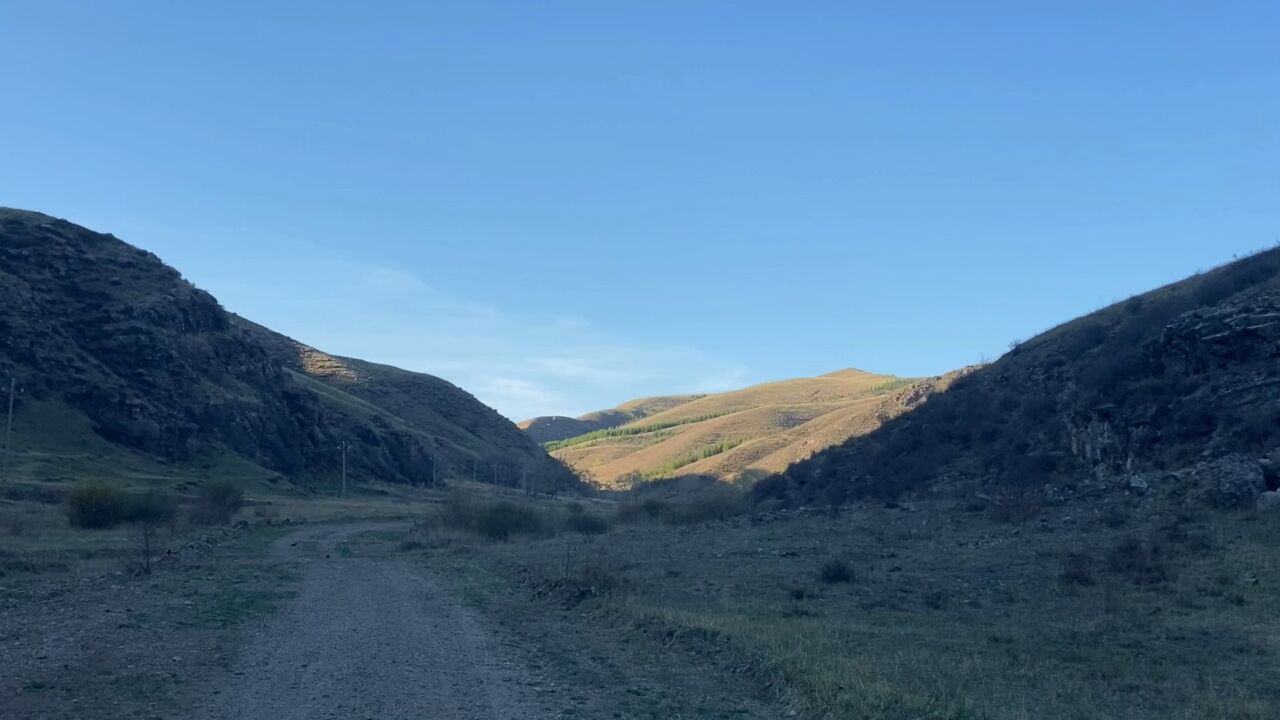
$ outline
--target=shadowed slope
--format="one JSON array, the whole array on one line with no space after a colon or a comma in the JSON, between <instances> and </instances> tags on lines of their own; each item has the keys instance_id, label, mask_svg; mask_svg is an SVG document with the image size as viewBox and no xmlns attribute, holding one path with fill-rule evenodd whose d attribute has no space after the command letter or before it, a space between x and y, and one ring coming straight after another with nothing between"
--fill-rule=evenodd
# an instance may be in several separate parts
<instances>
[{"instance_id":1,"label":"shadowed slope","mask_svg":"<svg viewBox=\"0 0 1280 720\"><path fill-rule=\"evenodd\" d=\"M39 213L0 209L0 377L15 377L25 393L18 405L18 468L41 468L29 461L52 448L68 448L67 428L81 425L125 453L181 466L209 454L228 452L260 467L301 480L334 477L339 466L338 443L349 442L348 465L355 478L421 483L483 465L482 478L511 482L527 474L544 486L570 484L576 480L505 419L461 390L440 379L365 362L328 356L228 314L211 295L194 287L153 255L114 238Z\"/></svg>"},{"instance_id":2,"label":"shadowed slope","mask_svg":"<svg viewBox=\"0 0 1280 720\"><path fill-rule=\"evenodd\" d=\"M1019 345L995 363L972 373L919 409L892 421L876 432L852 440L796 464L758 486L756 494L797 503L836 502L865 495L892 496L942 480L981 485L1007 505L1044 494L1046 486L1075 487L1080 477L1093 478L1078 490L1088 493L1118 482L1144 488L1159 483L1179 483L1186 473L1174 472L1197 463L1235 455L1253 459L1280 446L1280 250L1270 250L1125 301L1053 329Z\"/></svg>"}]
</instances>

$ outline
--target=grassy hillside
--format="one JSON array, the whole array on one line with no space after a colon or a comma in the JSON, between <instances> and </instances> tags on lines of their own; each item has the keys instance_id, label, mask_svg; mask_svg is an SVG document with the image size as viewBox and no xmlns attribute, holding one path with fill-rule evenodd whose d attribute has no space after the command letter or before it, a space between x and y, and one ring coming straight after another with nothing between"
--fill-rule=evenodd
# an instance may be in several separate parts
<instances>
[{"instance_id":1,"label":"grassy hillside","mask_svg":"<svg viewBox=\"0 0 1280 720\"><path fill-rule=\"evenodd\" d=\"M615 408L589 413L576 418L561 416L543 416L519 422L517 426L537 442L545 444L573 438L635 422L703 397L703 395L674 395L639 399L627 402Z\"/></svg>"},{"instance_id":2,"label":"grassy hillside","mask_svg":"<svg viewBox=\"0 0 1280 720\"><path fill-rule=\"evenodd\" d=\"M178 479L238 467L237 473L258 478L287 478L307 486L334 483L341 467L340 442L350 443L347 462L352 479L427 484L441 478L471 476L507 484L526 482L545 489L576 483L576 479L513 425L463 391L438 378L345 358L334 358L227 313L212 296L196 288L154 256L112 237L37 213L0 208L0 378L16 378L20 389L15 412L15 452L8 479L36 481L81 476L151 475Z\"/></svg>"},{"instance_id":3,"label":"grassy hillside","mask_svg":"<svg viewBox=\"0 0 1280 720\"><path fill-rule=\"evenodd\" d=\"M878 427L884 420L914 406L951 381L951 377L920 380L899 378L850 369L814 378L803 378L763 384L737 391L681 399L664 408L652 401L639 401L658 410L633 421L557 440L546 445L557 457L606 486L617 487L641 479L700 473L729 481L751 473L777 472L817 451Z\"/></svg>"},{"instance_id":4,"label":"grassy hillside","mask_svg":"<svg viewBox=\"0 0 1280 720\"><path fill-rule=\"evenodd\" d=\"M1116 488L1203 496L1214 505L1248 504L1275 481L1270 464L1256 461L1280 447L1280 249L1270 250L1125 301L1050 330L1017 346L995 364L975 371L916 411L892 420L876 432L858 437L796 464L758 486L757 496L800 504L837 503L866 496L890 497L929 486L980 496L1003 510L1033 509L1067 494L1090 496Z\"/></svg>"}]
</instances>

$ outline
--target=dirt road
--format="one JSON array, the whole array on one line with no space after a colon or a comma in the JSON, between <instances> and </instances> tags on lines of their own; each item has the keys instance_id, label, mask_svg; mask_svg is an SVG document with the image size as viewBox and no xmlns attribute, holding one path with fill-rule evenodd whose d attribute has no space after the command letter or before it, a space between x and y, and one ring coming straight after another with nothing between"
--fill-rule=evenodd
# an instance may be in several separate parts
<instances>
[{"instance_id":1,"label":"dirt road","mask_svg":"<svg viewBox=\"0 0 1280 720\"><path fill-rule=\"evenodd\" d=\"M292 605L255 628L233 671L232 684L214 692L197 717L213 720L310 720L334 718L497 720L549 717L537 703L531 676L519 660L481 629L471 612L413 565L395 557L341 557L340 543L362 533L402 529L393 523L310 528L290 535L275 543L274 554L303 562L304 580Z\"/></svg>"}]
</instances>

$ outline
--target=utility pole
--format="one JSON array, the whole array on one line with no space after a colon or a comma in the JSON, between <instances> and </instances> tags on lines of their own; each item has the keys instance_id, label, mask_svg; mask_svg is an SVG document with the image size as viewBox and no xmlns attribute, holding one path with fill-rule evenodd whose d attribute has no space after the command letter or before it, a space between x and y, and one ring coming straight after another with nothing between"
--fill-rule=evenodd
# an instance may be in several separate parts
<instances>
[{"instance_id":1,"label":"utility pole","mask_svg":"<svg viewBox=\"0 0 1280 720\"><path fill-rule=\"evenodd\" d=\"M341 491L341 497L346 499L347 475L347 451L350 446L349 441L342 440L339 447L342 458L341 462L342 468Z\"/></svg>"},{"instance_id":2,"label":"utility pole","mask_svg":"<svg viewBox=\"0 0 1280 720\"><path fill-rule=\"evenodd\" d=\"M0 463L0 478L5 477L7 473L11 451L11 444L14 404L16 392L16 377L12 377L9 390L7 422L5 440L5 450L3 459Z\"/></svg>"}]
</instances>

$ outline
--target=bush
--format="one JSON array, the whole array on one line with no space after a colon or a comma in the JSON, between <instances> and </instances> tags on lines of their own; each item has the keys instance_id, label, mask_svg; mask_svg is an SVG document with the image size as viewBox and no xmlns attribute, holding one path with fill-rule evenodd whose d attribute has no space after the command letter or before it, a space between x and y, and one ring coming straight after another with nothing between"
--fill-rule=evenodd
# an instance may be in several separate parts
<instances>
[{"instance_id":1,"label":"bush","mask_svg":"<svg viewBox=\"0 0 1280 720\"><path fill-rule=\"evenodd\" d=\"M584 534L602 534L610 528L610 522L604 517L596 514L579 511L574 513L571 508L571 513L565 520L565 529L569 531Z\"/></svg>"},{"instance_id":2,"label":"bush","mask_svg":"<svg viewBox=\"0 0 1280 720\"><path fill-rule=\"evenodd\" d=\"M1093 561L1088 555L1079 553L1069 555L1063 559L1059 575L1059 579L1063 584L1085 586L1092 586L1096 582L1093 573Z\"/></svg>"},{"instance_id":3,"label":"bush","mask_svg":"<svg viewBox=\"0 0 1280 720\"><path fill-rule=\"evenodd\" d=\"M514 535L523 534L534 535L543 533L547 526L542 513L532 506L505 500L493 502L473 497L455 489L447 498L441 509L440 519L443 524L452 528L474 533L491 540L505 541Z\"/></svg>"},{"instance_id":4,"label":"bush","mask_svg":"<svg viewBox=\"0 0 1280 720\"><path fill-rule=\"evenodd\" d=\"M176 503L171 496L155 492L149 492L143 495L134 497L129 500L129 521L152 527L162 525L172 520L176 512Z\"/></svg>"},{"instance_id":5,"label":"bush","mask_svg":"<svg viewBox=\"0 0 1280 720\"><path fill-rule=\"evenodd\" d=\"M543 526L541 515L531 508L506 501L499 501L483 508L476 518L476 529L479 534L491 540L506 540L517 534L538 534L542 532Z\"/></svg>"},{"instance_id":6,"label":"bush","mask_svg":"<svg viewBox=\"0 0 1280 720\"><path fill-rule=\"evenodd\" d=\"M855 574L853 569L846 561L833 558L824 563L819 572L819 580L824 583L830 584L851 583L855 580Z\"/></svg>"},{"instance_id":7,"label":"bush","mask_svg":"<svg viewBox=\"0 0 1280 720\"><path fill-rule=\"evenodd\" d=\"M219 480L208 482L201 486L190 512L190 519L194 524L209 525L226 524L243 505L243 490L232 482Z\"/></svg>"},{"instance_id":8,"label":"bush","mask_svg":"<svg viewBox=\"0 0 1280 720\"><path fill-rule=\"evenodd\" d=\"M615 517L618 522L627 523L645 521L655 521L663 518L669 513L670 504L662 499L650 498L639 502L629 502L621 506L618 510Z\"/></svg>"},{"instance_id":9,"label":"bush","mask_svg":"<svg viewBox=\"0 0 1280 720\"><path fill-rule=\"evenodd\" d=\"M666 516L667 521L673 524L694 524L727 519L744 513L747 508L746 498L743 494L728 488L721 490L710 490L685 503L671 505Z\"/></svg>"},{"instance_id":10,"label":"bush","mask_svg":"<svg viewBox=\"0 0 1280 720\"><path fill-rule=\"evenodd\" d=\"M128 522L132 511L128 495L123 491L99 481L88 481L77 484L68 495L68 519L72 527L91 529L104 529Z\"/></svg>"},{"instance_id":11,"label":"bush","mask_svg":"<svg viewBox=\"0 0 1280 720\"><path fill-rule=\"evenodd\" d=\"M1172 572L1166 561L1164 551L1159 544L1152 542L1145 542L1134 537L1129 537L1121 541L1108 555L1108 566L1111 571L1125 576L1139 584L1157 584L1170 579Z\"/></svg>"}]
</instances>

